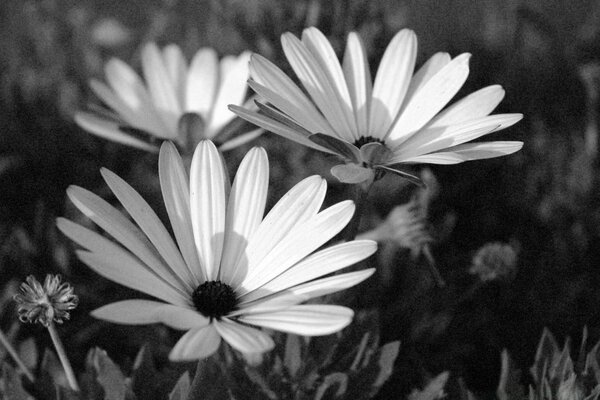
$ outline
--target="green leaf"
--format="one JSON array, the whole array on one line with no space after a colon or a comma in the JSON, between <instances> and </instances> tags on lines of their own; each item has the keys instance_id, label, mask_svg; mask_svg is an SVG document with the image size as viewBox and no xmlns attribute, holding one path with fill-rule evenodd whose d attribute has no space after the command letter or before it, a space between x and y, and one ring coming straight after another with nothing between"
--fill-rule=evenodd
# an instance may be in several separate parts
<instances>
[{"instance_id":1,"label":"green leaf","mask_svg":"<svg viewBox=\"0 0 600 400\"><path fill-rule=\"evenodd\" d=\"M301 367L302 360L301 359L301 350L300 337L296 335L292 334L288 334L286 338L285 350L284 354L284 358L283 362L291 378L293 378Z\"/></svg>"},{"instance_id":2,"label":"green leaf","mask_svg":"<svg viewBox=\"0 0 600 400\"><path fill-rule=\"evenodd\" d=\"M22 385L21 379L18 373L7 363L3 362L1 366L0 377L0 398L14 400L33 400L33 397L26 392Z\"/></svg>"},{"instance_id":3,"label":"green leaf","mask_svg":"<svg viewBox=\"0 0 600 400\"><path fill-rule=\"evenodd\" d=\"M445 371L434 378L430 381L428 383L422 391L415 390L409 395L408 400L434 400L443 398L445 395L443 390L446 384L449 377L449 372Z\"/></svg>"},{"instance_id":4,"label":"green leaf","mask_svg":"<svg viewBox=\"0 0 600 400\"><path fill-rule=\"evenodd\" d=\"M530 370L531 374L538 385L541 383L542 378L544 375L544 370L550 365L552 365L553 360L557 357L560 351L559 347L553 336L547 328L544 328L537 350L534 363Z\"/></svg>"},{"instance_id":5,"label":"green leaf","mask_svg":"<svg viewBox=\"0 0 600 400\"><path fill-rule=\"evenodd\" d=\"M501 373L496 393L498 400L506 400L521 399L525 397L525 389L521 386L520 381L521 371L514 367L514 363L510 357L508 352L505 348L501 354L501 358L502 362L501 367Z\"/></svg>"},{"instance_id":6,"label":"green leaf","mask_svg":"<svg viewBox=\"0 0 600 400\"><path fill-rule=\"evenodd\" d=\"M379 356L378 365L380 369L379 373L373 385L373 387L379 388L389 377L393 371L393 366L399 352L400 344L399 340L385 344L379 351Z\"/></svg>"},{"instance_id":7,"label":"green leaf","mask_svg":"<svg viewBox=\"0 0 600 400\"><path fill-rule=\"evenodd\" d=\"M351 184L356 184L364 182L368 180L374 179L374 171L371 169L362 167L356 164L340 164L331 168L330 173L335 177L341 182Z\"/></svg>"},{"instance_id":8,"label":"green leaf","mask_svg":"<svg viewBox=\"0 0 600 400\"><path fill-rule=\"evenodd\" d=\"M157 398L157 386L162 383L160 379L158 379L158 373L155 367L151 352L148 346L144 344L137 355L133 367L130 386L137 398L142 399Z\"/></svg>"},{"instance_id":9,"label":"green leaf","mask_svg":"<svg viewBox=\"0 0 600 400\"><path fill-rule=\"evenodd\" d=\"M348 386L348 377L346 374L339 372L334 372L334 373L327 375L324 379L322 384L318 388L314 400L320 400L324 398L330 399L342 397L346 393ZM327 393L327 397L323 397L326 395Z\"/></svg>"},{"instance_id":10,"label":"green leaf","mask_svg":"<svg viewBox=\"0 0 600 400\"><path fill-rule=\"evenodd\" d=\"M97 381L104 391L104 400L124 400L127 394L128 388L125 377L117 365L110 359L105 351L96 347L88 353L89 361L93 367Z\"/></svg>"},{"instance_id":11,"label":"green leaf","mask_svg":"<svg viewBox=\"0 0 600 400\"><path fill-rule=\"evenodd\" d=\"M188 400L205 399L232 399L231 393L228 387L226 376L222 373L223 371L215 360L216 354L206 359L199 360L188 396Z\"/></svg>"},{"instance_id":12,"label":"green leaf","mask_svg":"<svg viewBox=\"0 0 600 400\"><path fill-rule=\"evenodd\" d=\"M188 371L186 371L179 379L173 389L169 395L169 400L184 400L188 399L189 391L190 393L191 383Z\"/></svg>"}]
</instances>

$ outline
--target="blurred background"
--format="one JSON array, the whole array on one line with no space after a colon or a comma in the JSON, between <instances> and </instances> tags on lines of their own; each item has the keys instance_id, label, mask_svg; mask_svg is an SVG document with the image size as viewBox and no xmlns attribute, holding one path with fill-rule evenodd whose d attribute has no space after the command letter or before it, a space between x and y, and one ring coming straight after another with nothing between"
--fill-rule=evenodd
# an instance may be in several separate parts
<instances>
[{"instance_id":1,"label":"blurred background","mask_svg":"<svg viewBox=\"0 0 600 400\"><path fill-rule=\"evenodd\" d=\"M600 84L600 2L593 0L457 0L444 2L432 0L214 0L130 0L3 0L0 5L0 327L18 340L34 337L40 350L50 341L40 327L15 325L15 309L10 299L20 281L30 274L60 273L76 288L81 303L62 332L75 365L81 364L88 349L97 344L126 369L143 343L153 343L162 362L176 335L165 327L121 327L90 319L87 311L125 296L126 290L99 277L75 259L72 245L55 229L55 218L60 215L90 225L66 200L65 189L74 183L111 199L98 171L103 165L126 179L163 213L156 174L156 156L99 139L83 131L73 121L74 112L100 103L87 86L90 78L104 79L103 66L110 57L119 57L139 70L141 45L149 41L180 44L188 59L202 46L215 47L220 55L237 54L246 49L260 53L290 73L279 43L279 36L287 30L299 35L304 27L316 26L327 35L341 56L348 32L357 30L365 41L373 73L392 36L403 27L415 30L419 40L418 66L436 52L472 53L471 73L459 97L490 84L501 84L508 94L496 112L522 112L526 117L515 126L495 135L494 140L524 140L524 150L510 157L428 169L437 191L428 198L427 219L433 241L430 251L447 285L438 287L408 246L395 246L373 261L380 269L376 292L359 298L357 306L380 309L382 338L402 342L395 372L380 396L384 399L391 393L407 393L427 378L449 369L456 385L463 384L482 397L494 391L498 382L501 350L506 348L521 370L530 367L543 328L548 326L560 341L570 335L576 345L586 324L593 343L600 338L600 202L598 152L598 123ZM254 144L266 147L271 164L271 204L300 179L315 173L327 175L332 160L268 133L252 143L228 153L228 164L233 173L245 152ZM364 229L374 226L396 207L415 197L415 188L391 176L374 187ZM481 261L480 248L490 242L507 243L515 254L495 261ZM347 186L331 181L328 203L352 196ZM491 278L476 267L482 263L493 269Z\"/></svg>"}]
</instances>

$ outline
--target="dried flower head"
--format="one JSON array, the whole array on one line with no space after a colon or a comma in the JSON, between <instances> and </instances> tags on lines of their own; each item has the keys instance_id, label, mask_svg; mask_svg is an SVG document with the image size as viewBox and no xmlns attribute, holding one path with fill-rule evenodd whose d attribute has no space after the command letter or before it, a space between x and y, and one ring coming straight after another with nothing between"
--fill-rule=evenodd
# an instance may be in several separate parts
<instances>
[{"instance_id":1,"label":"dried flower head","mask_svg":"<svg viewBox=\"0 0 600 400\"><path fill-rule=\"evenodd\" d=\"M503 280L511 280L516 275L517 257L516 250L510 245L498 242L494 242L486 244L479 249L473 258L472 265L468 273L476 275L484 282L490 281L498 279Z\"/></svg>"},{"instance_id":2,"label":"dried flower head","mask_svg":"<svg viewBox=\"0 0 600 400\"><path fill-rule=\"evenodd\" d=\"M57 275L47 274L43 285L32 275L28 276L25 282L20 285L21 294L14 295L14 299L18 304L18 309L19 319L23 322L36 323L40 323L46 327L50 325L52 321L62 323L64 319L70 319L69 311L75 309L78 303L78 298L73 292L73 287L67 282L61 282L61 276Z\"/></svg>"}]
</instances>

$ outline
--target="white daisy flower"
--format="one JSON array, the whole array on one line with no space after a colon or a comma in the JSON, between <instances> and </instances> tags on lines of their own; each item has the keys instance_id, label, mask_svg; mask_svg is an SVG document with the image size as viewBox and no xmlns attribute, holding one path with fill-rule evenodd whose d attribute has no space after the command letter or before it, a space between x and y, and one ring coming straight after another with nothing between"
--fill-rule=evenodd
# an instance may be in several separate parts
<instances>
[{"instance_id":1,"label":"white daisy flower","mask_svg":"<svg viewBox=\"0 0 600 400\"><path fill-rule=\"evenodd\" d=\"M319 304L300 305L304 301L353 286L369 277L375 270L369 269L327 276L366 258L376 251L376 243L369 240L356 240L319 249L345 227L354 213L353 201L343 201L319 212L327 190L325 180L318 176L309 177L294 186L263 218L268 186L268 159L263 148L254 148L244 158L231 188L219 152L211 141L201 141L193 155L189 185L182 161L173 144L164 142L159 157L159 175L164 199L175 240L141 196L114 173L103 168L102 175L117 198L132 218L133 222L99 197L80 187L72 186L66 191L71 200L82 212L114 238L115 243L101 235L63 218L57 221L59 229L84 249L77 252L80 259L102 276L152 296L159 300L126 300L106 305L92 312L95 317L117 323L130 324L163 323L173 328L187 331L169 354L172 360L188 360L206 357L216 351L222 339L243 353L265 352L275 346L270 336L256 326L307 336L332 334L352 322L353 310L342 306Z\"/></svg>"},{"instance_id":2,"label":"white daisy flower","mask_svg":"<svg viewBox=\"0 0 600 400\"><path fill-rule=\"evenodd\" d=\"M358 34L350 32L342 66L325 36L313 26L304 30L301 40L289 32L282 35L283 51L308 95L277 67L259 55L253 53L250 63L250 87L263 99L257 102L261 113L234 105L229 108L243 118L261 127L315 149L340 156L346 163L332 168L332 174L344 182L357 183L372 179L386 171L397 173L416 182L418 178L397 170L403 164L429 163L436 164L452 164L470 160L498 157L518 151L522 146L522 142L508 141L465 143L482 136L511 126L522 118L522 114L505 114L489 115L504 97L504 90L498 85L489 86L471 94L442 110L460 89L468 76L470 55L465 53L452 59L447 53L436 53L413 75L417 53L417 39L413 31L405 29L396 34L383 55L373 84L371 80L365 48Z\"/></svg>"},{"instance_id":3,"label":"white daisy flower","mask_svg":"<svg viewBox=\"0 0 600 400\"><path fill-rule=\"evenodd\" d=\"M176 142L179 147L191 153L200 140L209 139L222 143L221 150L231 149L260 135L262 130L255 130L230 139L231 134L241 127L231 122L236 116L227 109L228 104L240 105L244 103L247 89L249 51L236 56L226 56L219 61L216 51L211 48L202 48L195 54L189 66L178 45L171 44L160 50L155 43L147 43L141 51L141 62L145 83L129 65L116 58L109 60L105 66L106 84L94 79L89 83L93 91L111 111L102 109L95 113L81 111L76 113L75 120L83 129L103 138L148 151L158 151L158 141L169 140Z\"/></svg>"}]
</instances>

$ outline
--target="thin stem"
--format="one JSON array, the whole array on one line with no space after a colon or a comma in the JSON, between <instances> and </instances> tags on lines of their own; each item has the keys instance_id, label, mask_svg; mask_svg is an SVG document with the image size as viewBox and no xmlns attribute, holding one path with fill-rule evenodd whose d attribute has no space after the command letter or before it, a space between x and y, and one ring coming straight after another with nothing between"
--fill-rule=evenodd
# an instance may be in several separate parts
<instances>
[{"instance_id":1,"label":"thin stem","mask_svg":"<svg viewBox=\"0 0 600 400\"><path fill-rule=\"evenodd\" d=\"M435 260L433 257L429 244L425 244L422 249L422 251L426 259L429 270L437 286L441 288L445 286L446 284L435 264Z\"/></svg>"},{"instance_id":2,"label":"thin stem","mask_svg":"<svg viewBox=\"0 0 600 400\"><path fill-rule=\"evenodd\" d=\"M356 238L362 217L365 211L367 201L370 189L374 182L372 178L370 181L355 186L356 195L355 196L355 205L356 207L354 215L348 225L347 225L343 234L343 238L347 241L353 240Z\"/></svg>"},{"instance_id":3,"label":"thin stem","mask_svg":"<svg viewBox=\"0 0 600 400\"><path fill-rule=\"evenodd\" d=\"M0 342L4 347L15 362L29 380L33 383L34 381L34 376L25 365L8 339L0 329Z\"/></svg>"},{"instance_id":4,"label":"thin stem","mask_svg":"<svg viewBox=\"0 0 600 400\"><path fill-rule=\"evenodd\" d=\"M65 351L62 343L59 337L55 327L54 322L51 321L47 328L50 334L51 338L63 367L69 384L72 390L76 391L80 390L72 368Z\"/></svg>"}]
</instances>

